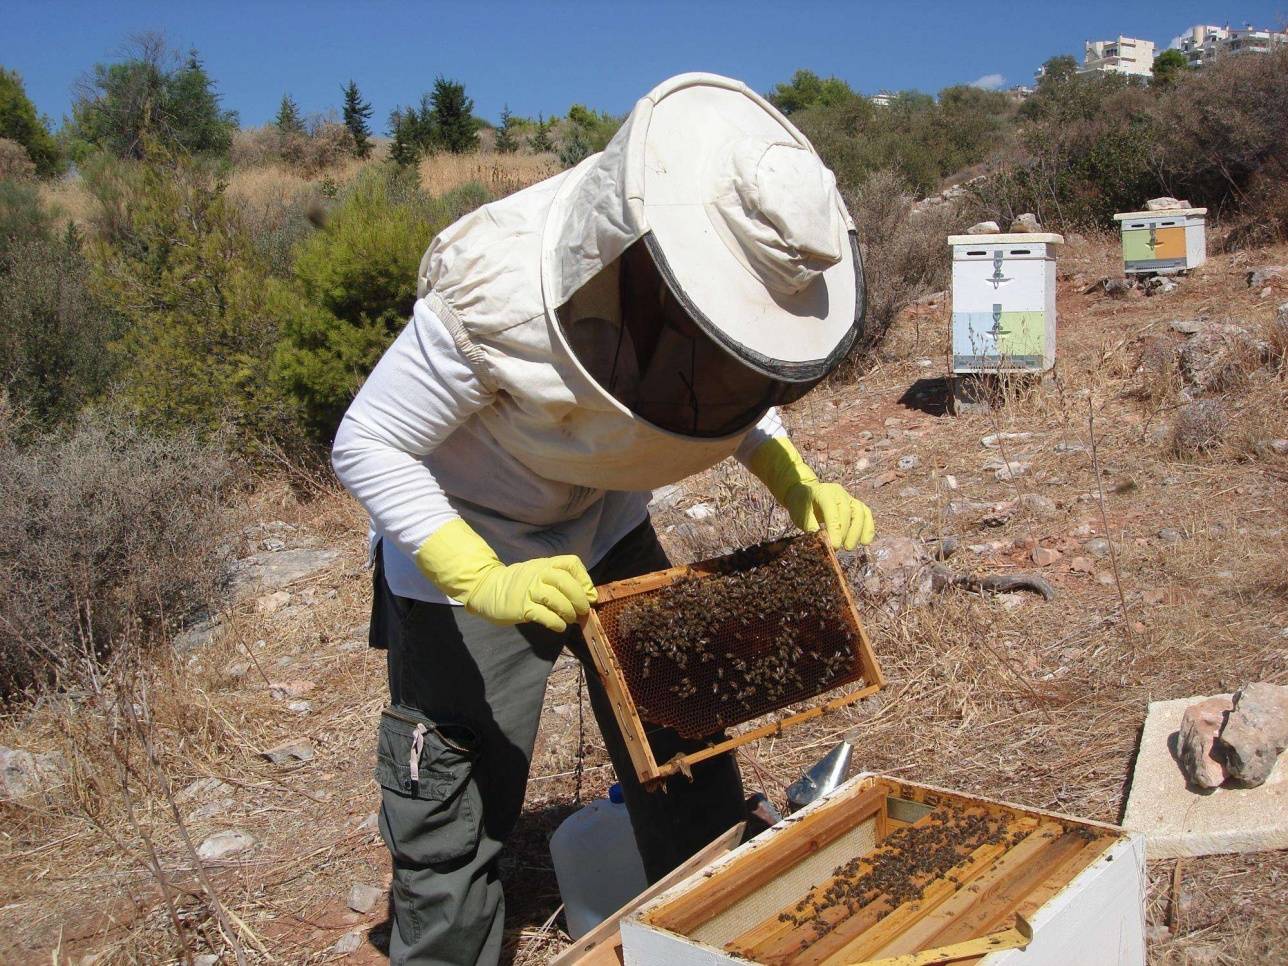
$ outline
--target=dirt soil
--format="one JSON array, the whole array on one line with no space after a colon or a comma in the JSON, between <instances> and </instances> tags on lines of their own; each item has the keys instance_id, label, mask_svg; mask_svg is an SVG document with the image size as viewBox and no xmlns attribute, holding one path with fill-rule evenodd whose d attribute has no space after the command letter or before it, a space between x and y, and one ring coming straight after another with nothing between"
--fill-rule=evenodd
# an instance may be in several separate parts
<instances>
[{"instance_id":1,"label":"dirt soil","mask_svg":"<svg viewBox=\"0 0 1288 966\"><path fill-rule=\"evenodd\" d=\"M783 806L785 786L842 737L854 743L856 767L1113 823L1121 816L1147 702L1228 691L1254 679L1288 684L1288 467L1284 360L1288 336L1272 320L1288 296L1288 273L1255 291L1244 280L1251 267L1288 264L1288 247L1215 257L1169 294L1115 298L1085 289L1116 270L1112 238L1071 239L1060 259L1058 376L1034 387L1015 387L999 410L958 416L945 414L947 301L927 299L902 315L879 359L862 374L817 389L786 414L795 440L822 476L846 483L876 514L878 544L847 562L888 687L860 704L739 752L745 782ZM192 954L234 963L234 940L249 962L383 962L387 939L389 863L373 822L379 796L371 776L377 716L386 696L382 654L364 646L369 592L362 513L334 488L265 483L253 497L239 555L340 553L284 586L251 580L201 639L135 673L129 701L79 693L50 699L0 722L0 745L65 756L64 784L21 803L0 804L0 961L16 963L184 962L176 921ZM500 870L507 887L507 960L522 964L544 963L567 942L546 840L559 821L614 780L573 661L564 658L551 676L523 817ZM1277 960L1288 940L1288 852L1151 862L1148 900L1150 957L1156 963L1241 963ZM676 561L696 559L789 532L786 519L742 468L723 464L660 499L654 519ZM1235 322L1265 343L1205 391L1187 384L1176 354L1193 339L1169 325L1175 321ZM934 589L927 566L935 549L956 544L943 566L962 574L1040 573L1056 596ZM1182 392L1218 400L1219 432L1202 448L1176 453L1173 427L1185 414ZM246 833L251 844L207 863L203 884L193 850L224 830ZM373 886L378 897L365 912L349 908L353 885ZM303 743L275 764L262 753L288 743ZM162 902L158 880L168 883L174 913Z\"/></svg>"}]
</instances>

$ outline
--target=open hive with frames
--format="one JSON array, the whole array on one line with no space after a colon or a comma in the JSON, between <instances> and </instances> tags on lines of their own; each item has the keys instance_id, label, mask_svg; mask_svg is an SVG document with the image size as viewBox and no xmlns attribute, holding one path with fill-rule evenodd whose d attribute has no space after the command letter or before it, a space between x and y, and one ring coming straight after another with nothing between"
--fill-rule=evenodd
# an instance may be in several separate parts
<instances>
[{"instance_id":1,"label":"open hive with frames","mask_svg":"<svg viewBox=\"0 0 1288 966\"><path fill-rule=\"evenodd\" d=\"M884 682L843 573L826 538L816 533L755 546L720 558L600 586L598 600L582 623L584 634L640 779L647 784L687 769L696 762L851 703L875 692ZM655 762L648 744L648 730L667 726L687 738L709 740L706 749L665 762ZM753 722L758 723L728 738L724 731ZM829 699L813 702L823 694L840 691Z\"/></svg>"}]
</instances>

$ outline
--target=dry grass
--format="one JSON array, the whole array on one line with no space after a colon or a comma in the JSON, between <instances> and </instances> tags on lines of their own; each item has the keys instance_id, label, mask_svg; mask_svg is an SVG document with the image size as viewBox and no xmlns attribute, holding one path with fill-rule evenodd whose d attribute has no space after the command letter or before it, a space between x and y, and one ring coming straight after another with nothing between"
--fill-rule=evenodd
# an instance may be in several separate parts
<instances>
[{"instance_id":1,"label":"dry grass","mask_svg":"<svg viewBox=\"0 0 1288 966\"><path fill-rule=\"evenodd\" d=\"M453 189L470 182L479 182L494 196L503 196L547 178L559 172L562 168L554 155L472 153L459 155L443 153L427 156L419 164L420 183L423 189L432 196L438 197Z\"/></svg>"},{"instance_id":2,"label":"dry grass","mask_svg":"<svg viewBox=\"0 0 1288 966\"><path fill-rule=\"evenodd\" d=\"M92 225L96 206L96 202L81 178L77 176L67 176L56 180L41 183L39 190L42 203L60 218L69 220L82 230L88 230Z\"/></svg>"},{"instance_id":3,"label":"dry grass","mask_svg":"<svg viewBox=\"0 0 1288 966\"><path fill-rule=\"evenodd\" d=\"M738 752L748 787L762 788L781 805L785 785L841 737L853 741L858 766L1111 822L1120 817L1146 704L1154 700L1225 691L1253 679L1288 682L1282 631L1288 624L1288 540L1283 525L1288 460L1256 442L1283 435L1284 373L1272 365L1220 396L1230 411L1230 445L1181 461L1167 447L1174 402L1139 393L1141 339L1166 333L1170 319L1200 317L1268 326L1284 291L1264 300L1243 284L1244 256L1216 258L1169 296L1116 300L1080 294L1095 277L1113 272L1115 252L1105 239L1073 237L1062 256L1060 378L1012 396L995 415L940 416L947 305L915 305L899 317L881 358L857 383L819 389L787 413L796 440L812 463L871 503L881 537L954 538L965 548L947 562L954 570L1005 573L1031 569L1026 540L1064 551L1064 559L1042 571L1059 592L1055 600L950 591L917 603L862 580L862 610L889 686L874 699ZM360 512L334 492L300 504L284 489L267 487L256 498L255 515L301 525L298 537L345 547L340 564L293 591L287 611L265 616L248 599L232 607L224 633L206 648L155 670L147 708L162 770L179 790L206 775L231 785L222 814L200 819L181 805L194 839L229 825L248 829L261 843L211 873L251 961L316 962L346 930L380 930L384 909L363 917L344 908L352 882L386 883L388 861L374 832L360 826L379 800L369 769L376 715L384 697L383 660L360 646L368 602ZM10 872L0 887L0 927L16 959L67 963L92 950L104 950L106 962L159 961L177 956L174 932L146 862L145 829L176 889L177 914L195 947L227 950L153 773L139 781L135 824L110 780L96 793L6 809L0 860ZM550 682L523 818L501 867L509 895L508 951L516 963L540 964L563 945L546 837L579 800L602 795L613 777L570 660L563 659ZM1178 902L1172 907L1173 861L1150 865L1151 958L1158 963L1271 961L1287 939L1288 853L1186 860L1180 868ZM677 560L698 557L777 534L786 522L741 469L722 466L689 482L677 507L658 515L658 528ZM53 702L0 724L0 744L59 751L86 767L113 768L102 711ZM1006 458L1031 464L1018 481L998 482L980 438L1001 431L1035 435L1009 441ZM1091 535L1114 541L1123 597L1104 559L1087 575L1067 566ZM265 681L313 680L312 713L298 718L268 694ZM304 736L318 754L308 765L272 766L257 756L264 747ZM1019 507L998 527L970 503L994 504L1032 495L1052 500L1054 512ZM1104 495L1103 516L1088 446L1088 405L1093 410ZM682 511L700 500L720 511L708 522L695 522ZM1256 264L1285 262L1288 248L1256 252ZM918 465L883 482L905 454ZM380 961L369 944L349 961ZM1158 538L1162 527L1181 531L1178 544Z\"/></svg>"}]
</instances>

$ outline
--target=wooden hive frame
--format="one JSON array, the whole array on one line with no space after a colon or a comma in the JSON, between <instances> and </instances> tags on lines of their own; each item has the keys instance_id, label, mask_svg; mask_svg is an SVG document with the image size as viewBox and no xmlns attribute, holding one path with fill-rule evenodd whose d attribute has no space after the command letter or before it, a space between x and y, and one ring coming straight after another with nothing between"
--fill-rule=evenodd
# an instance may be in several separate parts
<instances>
[{"instance_id":1,"label":"wooden hive frame","mask_svg":"<svg viewBox=\"0 0 1288 966\"><path fill-rule=\"evenodd\" d=\"M781 716L770 722L737 734L689 754L678 755L666 762L658 763L652 752L645 727L597 610L606 603L656 591L682 580L709 577L722 573L727 557L715 558L689 565L675 567L599 586L597 602L580 621L582 632L599 678L604 686L639 780L650 787L675 774L688 774L693 765L849 705L880 690L885 682L846 579L828 539L821 532L814 536L789 538L769 544L770 549L784 546L793 539L816 539L825 549L826 557L842 591L847 618L857 632L855 649L863 672L862 686L801 711Z\"/></svg>"},{"instance_id":2,"label":"wooden hive frame","mask_svg":"<svg viewBox=\"0 0 1288 966\"><path fill-rule=\"evenodd\" d=\"M1117 953L1081 961L1144 963L1144 865L1142 840L1116 827L1020 807L884 776L860 775L836 792L644 905L622 923L623 936L637 963L755 963L770 966L908 966L919 963L978 963L991 954L1034 946L1023 962L1069 963L1067 943L1083 931L1089 943L1117 942ZM838 860L860 860L860 872L890 846L882 844L895 829L932 825L947 810L991 816L1005 824L1006 838L976 847L962 846L959 862L944 874L919 872L909 861L908 880L917 884L921 894L901 902L882 894L851 910L823 901L841 880ZM828 930L817 935L808 916L828 916ZM1090 935L1102 919L1111 938Z\"/></svg>"}]
</instances>

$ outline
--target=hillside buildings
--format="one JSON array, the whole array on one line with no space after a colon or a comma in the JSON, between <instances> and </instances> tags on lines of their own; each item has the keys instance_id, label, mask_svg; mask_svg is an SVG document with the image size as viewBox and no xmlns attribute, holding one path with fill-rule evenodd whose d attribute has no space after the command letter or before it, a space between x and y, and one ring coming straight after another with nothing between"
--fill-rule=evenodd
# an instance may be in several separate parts
<instances>
[{"instance_id":1,"label":"hillside buildings","mask_svg":"<svg viewBox=\"0 0 1288 966\"><path fill-rule=\"evenodd\" d=\"M1197 68L1217 58L1244 53L1266 53L1280 46L1288 46L1288 33L1244 25L1242 28L1225 26L1195 25L1180 36L1173 39L1171 48L1181 51L1187 58L1191 66Z\"/></svg>"},{"instance_id":2,"label":"hillside buildings","mask_svg":"<svg viewBox=\"0 0 1288 966\"><path fill-rule=\"evenodd\" d=\"M1154 42L1148 40L1120 36L1115 39L1085 42L1084 62L1079 68L1080 73L1102 72L1144 76L1151 76L1155 50Z\"/></svg>"}]
</instances>

